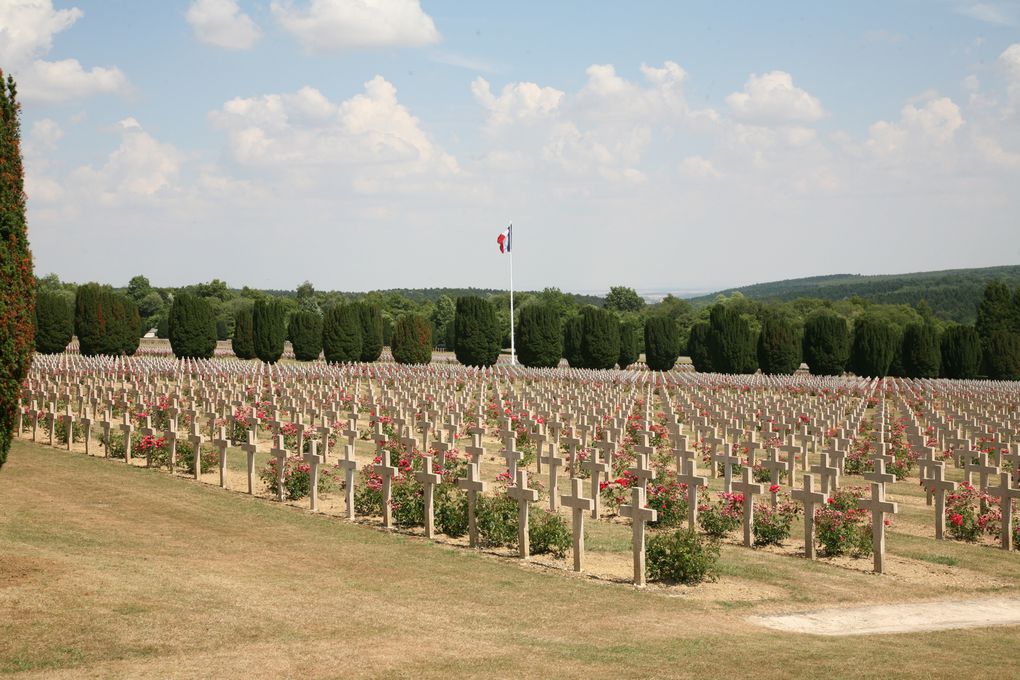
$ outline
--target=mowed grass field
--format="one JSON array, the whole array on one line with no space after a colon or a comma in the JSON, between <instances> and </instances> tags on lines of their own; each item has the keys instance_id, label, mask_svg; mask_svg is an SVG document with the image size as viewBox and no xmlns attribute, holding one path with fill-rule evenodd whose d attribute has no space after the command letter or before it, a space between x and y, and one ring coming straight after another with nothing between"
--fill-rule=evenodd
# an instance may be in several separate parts
<instances>
[{"instance_id":1,"label":"mowed grass field","mask_svg":"<svg viewBox=\"0 0 1020 680\"><path fill-rule=\"evenodd\" d=\"M774 678L909 678L950 677L990 671L998 677L1020 677L1020 626L838 639L779 633L748 624L747 615L864 602L1006 595L1020 592L1017 556L986 547L945 543L933 554L932 541L905 535L889 537L891 554L959 574L960 590L947 588L945 579L882 577L778 554L725 546L720 583L693 589L637 589L349 523L157 472L16 441L0 477L0 672L28 677L248 678L253 677L532 677L539 678L756 676ZM626 551L618 536L595 533L591 542ZM956 564L941 566L935 556Z\"/></svg>"}]
</instances>

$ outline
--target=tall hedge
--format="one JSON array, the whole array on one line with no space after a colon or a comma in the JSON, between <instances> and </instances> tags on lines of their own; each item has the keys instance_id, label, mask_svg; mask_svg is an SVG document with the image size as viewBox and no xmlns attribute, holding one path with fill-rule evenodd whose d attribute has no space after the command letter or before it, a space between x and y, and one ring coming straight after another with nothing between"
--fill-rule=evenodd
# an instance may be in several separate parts
<instances>
[{"instance_id":1,"label":"tall hedge","mask_svg":"<svg viewBox=\"0 0 1020 680\"><path fill-rule=\"evenodd\" d=\"M864 314L855 321L852 345L849 362L850 370L860 376L875 377L884 377L888 374L890 366L897 349L898 334L890 322L872 315Z\"/></svg>"},{"instance_id":2,"label":"tall hedge","mask_svg":"<svg viewBox=\"0 0 1020 680\"><path fill-rule=\"evenodd\" d=\"M564 357L572 368L582 368L584 363L582 352L582 320L580 316L572 316L566 320L564 324L563 337Z\"/></svg>"},{"instance_id":3,"label":"tall hedge","mask_svg":"<svg viewBox=\"0 0 1020 680\"><path fill-rule=\"evenodd\" d=\"M977 377L981 370L981 343L979 335L973 326L953 325L946 329L941 338L941 375L948 378L965 379L971 379Z\"/></svg>"},{"instance_id":4,"label":"tall hedge","mask_svg":"<svg viewBox=\"0 0 1020 680\"><path fill-rule=\"evenodd\" d=\"M323 320L319 313L308 311L298 311L292 315L289 322L288 333L296 359L300 361L316 361L322 351L322 342Z\"/></svg>"},{"instance_id":5,"label":"tall hedge","mask_svg":"<svg viewBox=\"0 0 1020 680\"><path fill-rule=\"evenodd\" d=\"M710 324L706 321L701 321L692 325L688 338L687 348L687 352L696 371L706 373L714 371L711 355L709 349L708 339L710 331Z\"/></svg>"},{"instance_id":6,"label":"tall hedge","mask_svg":"<svg viewBox=\"0 0 1020 680\"><path fill-rule=\"evenodd\" d=\"M635 324L630 321L624 321L619 324L620 347L619 356L617 362L620 369L625 369L639 359L639 350L637 329Z\"/></svg>"},{"instance_id":7,"label":"tall hedge","mask_svg":"<svg viewBox=\"0 0 1020 680\"><path fill-rule=\"evenodd\" d=\"M757 344L757 356L759 365L763 373L774 375L789 375L794 373L800 366L803 349L801 337L792 321L785 317L774 313L767 313L762 320L762 325Z\"/></svg>"},{"instance_id":8,"label":"tall hedge","mask_svg":"<svg viewBox=\"0 0 1020 680\"><path fill-rule=\"evenodd\" d=\"M986 342L994 331L1020 331L1015 325L1013 310L1013 297L1007 284L1001 281L991 281L986 285L981 302L978 305L975 328L982 340Z\"/></svg>"},{"instance_id":9,"label":"tall hedge","mask_svg":"<svg viewBox=\"0 0 1020 680\"><path fill-rule=\"evenodd\" d=\"M406 314L398 319L395 325L391 342L391 349L395 362L402 364L427 364L431 361L432 349L431 324L423 316L416 314Z\"/></svg>"},{"instance_id":10,"label":"tall hedge","mask_svg":"<svg viewBox=\"0 0 1020 680\"><path fill-rule=\"evenodd\" d=\"M357 306L353 304L331 306L325 313L323 321L322 340L323 350L326 361L332 363L351 363L360 361L362 356L362 334L361 315Z\"/></svg>"},{"instance_id":11,"label":"tall hedge","mask_svg":"<svg viewBox=\"0 0 1020 680\"><path fill-rule=\"evenodd\" d=\"M49 291L40 291L37 296L36 307L36 321L35 348L37 352L45 354L54 354L63 352L71 340L74 332L74 320L73 309L67 297L60 293Z\"/></svg>"},{"instance_id":12,"label":"tall hedge","mask_svg":"<svg viewBox=\"0 0 1020 680\"><path fill-rule=\"evenodd\" d=\"M253 341L256 357L265 362L271 364L277 362L283 353L286 334L285 323L285 311L281 301L274 299L260 299L255 302L253 309Z\"/></svg>"},{"instance_id":13,"label":"tall hedge","mask_svg":"<svg viewBox=\"0 0 1020 680\"><path fill-rule=\"evenodd\" d=\"M667 371L673 368L678 358L680 349L680 339L678 326L672 318L663 315L650 317L646 320L644 329L645 345L645 360L648 367L653 370L660 371Z\"/></svg>"},{"instance_id":14,"label":"tall hedge","mask_svg":"<svg viewBox=\"0 0 1020 680\"><path fill-rule=\"evenodd\" d=\"M490 366L495 364L499 356L502 334L498 324L495 308L491 303L477 296L464 296L457 299L455 315L455 352L457 360L462 364L469 366Z\"/></svg>"},{"instance_id":15,"label":"tall hedge","mask_svg":"<svg viewBox=\"0 0 1020 680\"><path fill-rule=\"evenodd\" d=\"M210 303L204 298L188 293L182 292L175 295L169 311L168 322L169 341L174 355L179 358L194 358L207 359L212 357L216 348L217 338L214 315Z\"/></svg>"},{"instance_id":16,"label":"tall hedge","mask_svg":"<svg viewBox=\"0 0 1020 680\"><path fill-rule=\"evenodd\" d=\"M562 348L563 339L560 327L560 319L556 309L549 305L531 304L520 309L516 333L517 359L524 365L530 367L557 367L563 353Z\"/></svg>"},{"instance_id":17,"label":"tall hedge","mask_svg":"<svg viewBox=\"0 0 1020 680\"><path fill-rule=\"evenodd\" d=\"M904 369L907 377L916 378L934 378L939 376L941 360L941 351L938 330L930 323L912 323L905 328L901 344L901 350Z\"/></svg>"},{"instance_id":18,"label":"tall hedge","mask_svg":"<svg viewBox=\"0 0 1020 680\"><path fill-rule=\"evenodd\" d=\"M711 309L709 322L708 346L713 368L716 372L734 374L754 373L757 369L756 337L747 319L743 318L735 307L718 304Z\"/></svg>"},{"instance_id":19,"label":"tall hedge","mask_svg":"<svg viewBox=\"0 0 1020 680\"><path fill-rule=\"evenodd\" d=\"M253 330L253 310L249 306L236 311L233 335L231 340L233 352L237 358L248 360L256 357L254 345Z\"/></svg>"},{"instance_id":20,"label":"tall hedge","mask_svg":"<svg viewBox=\"0 0 1020 680\"><path fill-rule=\"evenodd\" d=\"M581 354L583 367L594 369L611 369L617 364L620 354L620 339L619 322L615 314L605 309L589 306L582 309L581 320Z\"/></svg>"},{"instance_id":21,"label":"tall hedge","mask_svg":"<svg viewBox=\"0 0 1020 680\"><path fill-rule=\"evenodd\" d=\"M989 336L983 343L983 355L987 377L996 380L1020 380L1020 335L1003 330L996 330L991 332Z\"/></svg>"},{"instance_id":22,"label":"tall hedge","mask_svg":"<svg viewBox=\"0 0 1020 680\"><path fill-rule=\"evenodd\" d=\"M75 333L79 342L80 354L87 356L93 356L105 353L107 348L106 331L109 310L103 308L104 299L109 292L97 283L88 283L78 286L76 291L74 323Z\"/></svg>"},{"instance_id":23,"label":"tall hedge","mask_svg":"<svg viewBox=\"0 0 1020 680\"><path fill-rule=\"evenodd\" d=\"M381 312L378 306L367 302L362 301L355 303L355 309L358 311L361 329L361 348L360 361L365 362L373 362L379 359L384 344L383 323Z\"/></svg>"},{"instance_id":24,"label":"tall hedge","mask_svg":"<svg viewBox=\"0 0 1020 680\"><path fill-rule=\"evenodd\" d=\"M23 382L29 369L35 342L35 283L31 254L28 243L23 169L20 148L20 112L14 80L9 75L5 83L0 69L0 468L6 462Z\"/></svg>"},{"instance_id":25,"label":"tall hedge","mask_svg":"<svg viewBox=\"0 0 1020 680\"><path fill-rule=\"evenodd\" d=\"M850 337L846 321L842 317L831 311L823 309L810 315L804 322L803 351L803 359L808 365L811 373L815 375L839 375L845 372L850 353Z\"/></svg>"}]
</instances>

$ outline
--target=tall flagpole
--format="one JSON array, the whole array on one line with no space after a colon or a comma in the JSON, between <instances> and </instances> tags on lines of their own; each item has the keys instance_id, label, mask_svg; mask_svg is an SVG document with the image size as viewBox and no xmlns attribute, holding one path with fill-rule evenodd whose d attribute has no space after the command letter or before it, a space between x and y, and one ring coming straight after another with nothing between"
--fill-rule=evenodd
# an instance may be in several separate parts
<instances>
[{"instance_id":1,"label":"tall flagpole","mask_svg":"<svg viewBox=\"0 0 1020 680\"><path fill-rule=\"evenodd\" d=\"M508 246L510 267L510 323L511 345L511 365L516 365L515 339L514 324L514 297L513 274L512 234L512 222L510 222L508 227L509 233L509 242Z\"/></svg>"}]
</instances>

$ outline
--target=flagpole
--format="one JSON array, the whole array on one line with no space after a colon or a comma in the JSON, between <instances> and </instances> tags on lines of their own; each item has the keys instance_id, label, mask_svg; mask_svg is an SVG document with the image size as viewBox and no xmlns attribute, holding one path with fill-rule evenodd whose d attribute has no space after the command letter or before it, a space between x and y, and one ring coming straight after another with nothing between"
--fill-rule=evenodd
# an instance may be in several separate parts
<instances>
[{"instance_id":1,"label":"flagpole","mask_svg":"<svg viewBox=\"0 0 1020 680\"><path fill-rule=\"evenodd\" d=\"M511 365L516 365L515 339L514 324L514 298L513 275L513 262L512 239L512 222L509 223L510 235L509 251L510 275L510 323L511 345Z\"/></svg>"}]
</instances>

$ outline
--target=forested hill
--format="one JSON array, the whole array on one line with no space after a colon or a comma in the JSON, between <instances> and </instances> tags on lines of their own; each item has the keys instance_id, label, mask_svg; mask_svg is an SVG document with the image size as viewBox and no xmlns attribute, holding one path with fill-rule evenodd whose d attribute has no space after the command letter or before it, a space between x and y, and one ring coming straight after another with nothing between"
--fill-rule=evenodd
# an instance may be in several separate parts
<instances>
[{"instance_id":1,"label":"forested hill","mask_svg":"<svg viewBox=\"0 0 1020 680\"><path fill-rule=\"evenodd\" d=\"M440 297L445 296L455 299L461 296L476 296L487 298L497 295L508 295L509 290L470 288L425 288L413 289L400 288L371 291L386 296L395 294L418 304L429 302L436 302ZM600 307L604 305L605 297L572 293L563 293L572 299L579 305L592 305ZM265 290L261 292L282 297L293 297L297 295L296 291L274 290ZM364 297L369 293L341 291L340 294L349 299L355 300ZM536 291L514 291L523 295L536 295Z\"/></svg>"},{"instance_id":2,"label":"forested hill","mask_svg":"<svg viewBox=\"0 0 1020 680\"><path fill-rule=\"evenodd\" d=\"M695 305L711 304L719 294L730 296L737 291L749 299L788 301L804 297L838 300L856 297L879 303L912 305L925 299L936 315L963 323L973 323L985 285L991 280L1004 280L1012 289L1020 284L1020 265L970 269L962 269L889 275L865 275L841 274L803 278L756 284L697 297L690 300Z\"/></svg>"}]
</instances>

